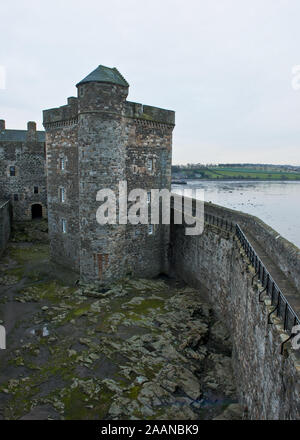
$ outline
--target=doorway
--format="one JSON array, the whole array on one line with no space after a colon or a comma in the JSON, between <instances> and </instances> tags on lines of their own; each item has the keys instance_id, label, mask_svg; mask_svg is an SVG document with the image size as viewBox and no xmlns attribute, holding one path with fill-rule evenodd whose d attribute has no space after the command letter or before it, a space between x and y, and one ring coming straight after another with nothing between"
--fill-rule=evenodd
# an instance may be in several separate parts
<instances>
[{"instance_id":1,"label":"doorway","mask_svg":"<svg viewBox=\"0 0 300 440\"><path fill-rule=\"evenodd\" d=\"M33 204L31 207L32 220L33 219L42 218L42 205L40 204Z\"/></svg>"}]
</instances>

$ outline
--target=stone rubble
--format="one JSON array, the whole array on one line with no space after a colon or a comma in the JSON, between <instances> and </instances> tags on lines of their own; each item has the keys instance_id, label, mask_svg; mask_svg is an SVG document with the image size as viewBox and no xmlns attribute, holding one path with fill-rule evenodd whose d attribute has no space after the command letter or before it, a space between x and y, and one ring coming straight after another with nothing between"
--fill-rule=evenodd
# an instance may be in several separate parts
<instances>
[{"instance_id":1,"label":"stone rubble","mask_svg":"<svg viewBox=\"0 0 300 440\"><path fill-rule=\"evenodd\" d=\"M47 418L70 419L184 419L188 420L241 418L242 414L237 402L231 363L231 350L230 337L221 322L216 319L211 308L198 291L182 284L160 279L150 280L125 278L121 282L111 285L108 290L99 285L66 286L54 280L41 280L37 283L28 283L16 290L12 300L19 302L22 307L32 307L32 312L16 326L21 335L20 343L7 350L8 363L2 368L8 378L0 383L0 408L5 419L44 418L47 411Z\"/></svg>"}]
</instances>

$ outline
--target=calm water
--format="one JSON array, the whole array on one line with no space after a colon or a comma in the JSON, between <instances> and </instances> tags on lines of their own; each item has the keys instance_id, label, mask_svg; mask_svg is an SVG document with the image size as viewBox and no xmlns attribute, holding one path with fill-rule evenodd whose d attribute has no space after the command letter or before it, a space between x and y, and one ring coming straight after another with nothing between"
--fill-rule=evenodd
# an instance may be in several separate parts
<instances>
[{"instance_id":1,"label":"calm water","mask_svg":"<svg viewBox=\"0 0 300 440\"><path fill-rule=\"evenodd\" d=\"M210 181L194 180L188 181L188 185L172 185L172 191L177 192L184 188L200 188L204 189L205 195L205 201L210 201L213 203L254 215L260 218L287 239L300 247L300 182L277 182L271 181L267 182L239 181Z\"/></svg>"}]
</instances>

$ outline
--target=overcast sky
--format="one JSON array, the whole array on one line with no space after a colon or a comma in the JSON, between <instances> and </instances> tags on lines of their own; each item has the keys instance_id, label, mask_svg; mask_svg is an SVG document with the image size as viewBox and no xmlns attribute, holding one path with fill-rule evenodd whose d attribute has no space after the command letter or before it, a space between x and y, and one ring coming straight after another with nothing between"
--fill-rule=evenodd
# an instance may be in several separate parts
<instances>
[{"instance_id":1,"label":"overcast sky","mask_svg":"<svg viewBox=\"0 0 300 440\"><path fill-rule=\"evenodd\" d=\"M43 1L25 0L1 2L0 47L0 66L4 66L6 73L6 89L0 89L0 119L5 119L7 128L24 129L28 120L36 120L42 130L42 109L64 105L68 96L76 95L75 84L100 64L118 68L130 85L128 100L170 109L176 110L176 126L174 132L173 163L203 162L256 162L300 164L300 91L292 88L292 67L300 64L300 0L127 0Z\"/></svg>"}]
</instances>

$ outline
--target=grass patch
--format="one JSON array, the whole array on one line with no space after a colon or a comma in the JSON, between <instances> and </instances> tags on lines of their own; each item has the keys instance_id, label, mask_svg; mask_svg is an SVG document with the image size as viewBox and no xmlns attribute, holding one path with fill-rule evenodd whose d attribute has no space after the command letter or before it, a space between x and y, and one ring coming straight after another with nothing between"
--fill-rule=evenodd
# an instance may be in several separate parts
<instances>
[{"instance_id":1,"label":"grass patch","mask_svg":"<svg viewBox=\"0 0 300 440\"><path fill-rule=\"evenodd\" d=\"M48 245L43 244L39 244L39 245L27 247L22 247L10 246L9 251L11 258L15 260L18 264L22 265L31 262L41 261L49 258L49 250Z\"/></svg>"}]
</instances>

